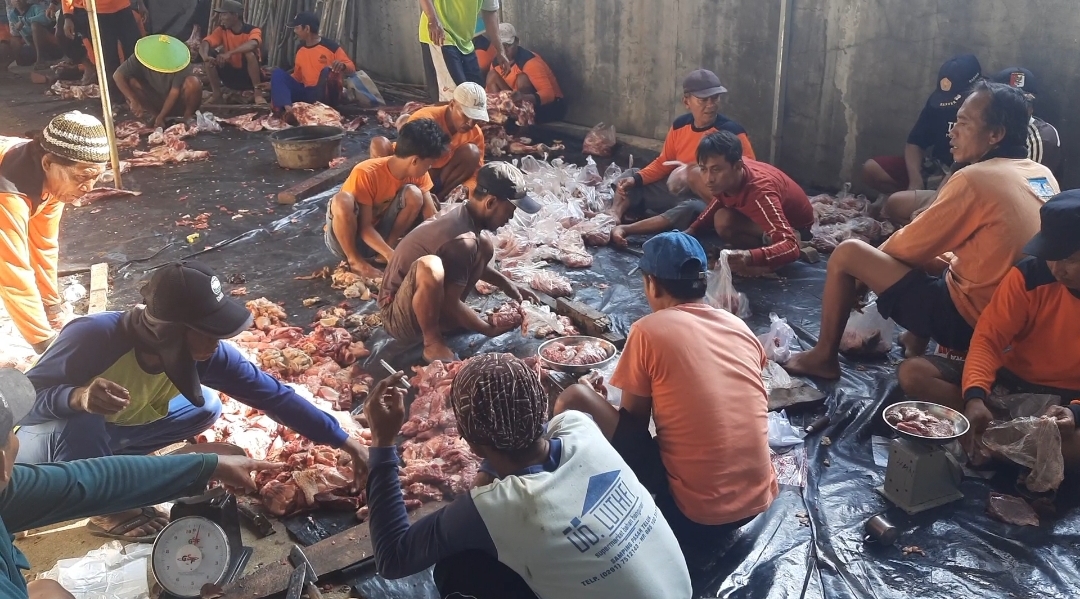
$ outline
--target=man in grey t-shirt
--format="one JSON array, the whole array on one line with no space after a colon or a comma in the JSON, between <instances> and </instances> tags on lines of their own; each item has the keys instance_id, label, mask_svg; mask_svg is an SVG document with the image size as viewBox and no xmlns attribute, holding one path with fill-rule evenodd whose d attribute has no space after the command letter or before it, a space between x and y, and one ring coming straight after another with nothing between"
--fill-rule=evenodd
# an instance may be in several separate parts
<instances>
[{"instance_id":1,"label":"man in grey t-shirt","mask_svg":"<svg viewBox=\"0 0 1080 599\"><path fill-rule=\"evenodd\" d=\"M521 289L490 265L494 250L491 241L479 235L482 230L494 231L509 222L518 208L532 215L542 207L527 194L525 176L512 164L494 161L483 166L477 174L477 184L468 201L419 225L400 241L386 270L379 300L384 327L396 340L407 341L423 338L425 360L457 360L445 343L443 332L462 329L494 337L509 331L517 326L496 326L483 320L463 301L479 279L495 285L513 300L537 299L530 291Z\"/></svg>"},{"instance_id":2,"label":"man in grey t-shirt","mask_svg":"<svg viewBox=\"0 0 1080 599\"><path fill-rule=\"evenodd\" d=\"M134 55L128 57L113 75L115 83L125 97L133 114L140 119L150 116L154 127L164 127L167 117L182 116L186 121L192 119L202 100L202 85L190 66L190 51L184 43L177 39L164 35L151 35L138 40Z\"/></svg>"}]
</instances>

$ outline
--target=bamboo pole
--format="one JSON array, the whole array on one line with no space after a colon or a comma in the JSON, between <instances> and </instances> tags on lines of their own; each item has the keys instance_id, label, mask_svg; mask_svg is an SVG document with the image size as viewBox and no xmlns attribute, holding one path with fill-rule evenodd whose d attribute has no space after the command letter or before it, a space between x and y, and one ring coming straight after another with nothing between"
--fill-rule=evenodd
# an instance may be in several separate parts
<instances>
[{"instance_id":1,"label":"bamboo pole","mask_svg":"<svg viewBox=\"0 0 1080 599\"><path fill-rule=\"evenodd\" d=\"M117 189L122 189L122 182L113 116L109 90L108 79L105 66L106 61L101 42L96 0L87 0L86 4L91 32L91 39L96 58L95 63L97 74L104 120L110 151L110 158L114 176L114 184ZM112 47L111 51L116 53L116 48Z\"/></svg>"}]
</instances>

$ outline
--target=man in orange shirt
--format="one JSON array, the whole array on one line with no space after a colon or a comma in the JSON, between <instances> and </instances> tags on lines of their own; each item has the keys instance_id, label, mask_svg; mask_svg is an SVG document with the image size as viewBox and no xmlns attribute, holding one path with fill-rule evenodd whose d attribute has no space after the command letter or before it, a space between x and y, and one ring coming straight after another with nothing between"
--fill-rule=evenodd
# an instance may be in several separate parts
<instances>
[{"instance_id":1,"label":"man in orange shirt","mask_svg":"<svg viewBox=\"0 0 1080 599\"><path fill-rule=\"evenodd\" d=\"M510 65L490 69L487 76L487 88L488 92L512 91L527 99L531 100L535 109L535 123L543 123L560 120L565 117L567 107L563 100L563 94L554 74L545 61L537 54L521 47L515 26L502 22L499 26L499 37Z\"/></svg>"},{"instance_id":2,"label":"man in orange shirt","mask_svg":"<svg viewBox=\"0 0 1080 599\"><path fill-rule=\"evenodd\" d=\"M714 72L700 68L690 73L683 81L683 103L689 112L675 120L667 135L660 156L640 171L629 171L617 182L613 213L618 223L624 223L628 213L644 216L646 212L665 215L671 222L685 222L687 226L700 212L694 213L692 204L686 204L684 200L711 198L712 194L697 164L697 153L701 140L708 134L720 131L729 131L738 137L743 147L743 156L750 159L756 158L746 131L742 126L718 112L721 96L728 92ZM677 162L688 165L686 190L678 194L671 192L666 179L675 171Z\"/></svg>"},{"instance_id":3,"label":"man in orange shirt","mask_svg":"<svg viewBox=\"0 0 1080 599\"><path fill-rule=\"evenodd\" d=\"M475 176L482 165L485 149L484 136L477 122L488 122L487 97L484 89L476 83L466 82L457 86L454 91L453 100L445 106L433 106L422 108L410 115L407 122L423 119L430 119L437 122L450 139L449 152L433 164L429 173L434 185L431 192L439 197L443 197L464 183L471 189L475 184ZM372 139L369 151L372 158L388 156L394 153L394 144L385 137L377 136Z\"/></svg>"},{"instance_id":4,"label":"man in orange shirt","mask_svg":"<svg viewBox=\"0 0 1080 599\"><path fill-rule=\"evenodd\" d=\"M1080 353L1080 234L1080 191L1072 190L1060 194L1046 203L1041 210L1042 229L1022 250L1029 256L1010 269L980 317L965 362L942 356L923 356L904 361L897 372L901 387L910 396L962 410L970 421L974 435L982 434L994 416L987 405L995 387L1002 387L1010 394L1026 393L1057 396L1061 404L1080 399L1080 369L1077 364ZM1073 432L1080 405L1056 411L1059 418L1068 418ZM1073 440L1072 461L1080 462L1080 442Z\"/></svg>"},{"instance_id":5,"label":"man in orange shirt","mask_svg":"<svg viewBox=\"0 0 1080 599\"><path fill-rule=\"evenodd\" d=\"M861 241L848 240L839 245L829 259L818 344L811 351L795 354L784 367L792 373L835 379L841 375L837 354L849 314L866 288L878 294L878 311L908 330L901 337L908 358L924 354L930 339L953 351L966 352L977 322L998 285L1021 254L1023 246L1038 230L1041 205L1058 192L1058 183L1047 168L1028 159L1025 141L1029 117L1026 100L1019 90L1001 84L980 82L958 111L957 123L950 132L953 159L969 165L953 174L940 191L936 202L877 249Z\"/></svg>"},{"instance_id":6,"label":"man in orange shirt","mask_svg":"<svg viewBox=\"0 0 1080 599\"><path fill-rule=\"evenodd\" d=\"M132 0L98 0L96 4L101 46L104 57L105 70L111 90L115 97L120 97L120 92L113 80L113 74L122 62L121 52L124 58L134 56L136 43L144 35L137 21ZM64 34L70 40L76 40L76 32L88 41L90 38L89 17L85 9L85 0L61 0L62 10L65 15ZM141 2L137 2L139 8L144 9Z\"/></svg>"},{"instance_id":7,"label":"man in orange shirt","mask_svg":"<svg viewBox=\"0 0 1080 599\"><path fill-rule=\"evenodd\" d=\"M219 26L201 42L199 51L204 63L213 94L210 104L218 104L222 102L222 85L235 90L254 90L254 104L259 105L267 103L258 87L262 80L260 62L262 38L262 33L260 29L243 21L243 4L235 0L225 0L213 11L219 15Z\"/></svg>"},{"instance_id":8,"label":"man in orange shirt","mask_svg":"<svg viewBox=\"0 0 1080 599\"><path fill-rule=\"evenodd\" d=\"M707 258L699 241L683 232L666 232L646 241L639 267L644 276L645 293L653 313L634 323L610 384L622 390L621 408L616 409L585 381L569 388L556 400L555 414L574 409L589 414L641 481L656 497L656 502L676 535L694 578L694 558L726 543L734 531L768 508L779 493L768 444L767 393L760 373L768 361L761 345L742 319L705 303ZM649 433L650 416L656 423L656 438Z\"/></svg>"},{"instance_id":9,"label":"man in orange shirt","mask_svg":"<svg viewBox=\"0 0 1080 599\"><path fill-rule=\"evenodd\" d=\"M339 193L334 196L326 209L325 242L334 255L347 262L352 271L363 276L374 278L383 275L367 261L377 255L389 263L400 239L424 220L434 215L436 208L431 192L432 182L428 172L432 165L446 154L449 138L437 122L429 119L419 119L403 125L393 156L365 160L355 167Z\"/></svg>"},{"instance_id":10,"label":"man in orange shirt","mask_svg":"<svg viewBox=\"0 0 1080 599\"><path fill-rule=\"evenodd\" d=\"M58 238L63 207L89 191L102 173L109 158L109 146L104 127L95 117L77 112L70 112L55 117L36 140L0 136L0 277L0 298L22 336L39 353L43 352L56 337L55 328L62 326L70 310L63 302L57 282Z\"/></svg>"},{"instance_id":11,"label":"man in orange shirt","mask_svg":"<svg viewBox=\"0 0 1080 599\"><path fill-rule=\"evenodd\" d=\"M271 100L274 112L281 113L295 102L321 102L330 106L337 106L343 87L343 79L356 73L356 68L345 52L336 42L321 37L319 33L320 19L315 13L305 11L297 14L289 24L302 44L296 55L292 75L280 68L273 69L271 80Z\"/></svg>"}]
</instances>

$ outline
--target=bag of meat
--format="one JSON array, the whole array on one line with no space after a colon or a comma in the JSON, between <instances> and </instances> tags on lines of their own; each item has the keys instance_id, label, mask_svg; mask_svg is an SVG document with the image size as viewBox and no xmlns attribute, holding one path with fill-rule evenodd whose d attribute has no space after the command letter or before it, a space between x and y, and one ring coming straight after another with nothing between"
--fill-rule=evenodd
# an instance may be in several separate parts
<instances>
[{"instance_id":1,"label":"bag of meat","mask_svg":"<svg viewBox=\"0 0 1080 599\"><path fill-rule=\"evenodd\" d=\"M615 225L614 217L608 214L598 214L592 218L573 227L576 231L580 232L585 245L588 246L606 246L610 241L611 232Z\"/></svg>"},{"instance_id":2,"label":"bag of meat","mask_svg":"<svg viewBox=\"0 0 1080 599\"><path fill-rule=\"evenodd\" d=\"M768 359L779 364L785 363L790 356L790 343L796 339L794 330L787 324L786 319L780 318L776 313L769 313L771 323L770 330L759 337Z\"/></svg>"},{"instance_id":3,"label":"bag of meat","mask_svg":"<svg viewBox=\"0 0 1080 599\"><path fill-rule=\"evenodd\" d=\"M552 335L563 336L569 334L563 324L548 306L534 304L530 301L526 301L521 304L525 316L522 325L522 334L539 338L544 338Z\"/></svg>"},{"instance_id":4,"label":"bag of meat","mask_svg":"<svg viewBox=\"0 0 1080 599\"><path fill-rule=\"evenodd\" d=\"M993 422L982 435L981 440L984 446L992 452L1031 470L1024 482L1028 490L1039 493L1055 490L1061 484L1064 474L1064 465L1061 449L1061 437L1056 421L1046 417L1024 417L1005 422Z\"/></svg>"},{"instance_id":5,"label":"bag of meat","mask_svg":"<svg viewBox=\"0 0 1080 599\"><path fill-rule=\"evenodd\" d=\"M521 306L518 302L511 300L497 308L488 315L488 320L491 325L499 328L520 326L524 319L524 313Z\"/></svg>"},{"instance_id":6,"label":"bag of meat","mask_svg":"<svg viewBox=\"0 0 1080 599\"><path fill-rule=\"evenodd\" d=\"M690 165L677 161L668 161L663 163L666 166L676 166L675 170L668 176L667 185L670 192L675 195L680 195L689 189L688 176Z\"/></svg>"},{"instance_id":7,"label":"bag of meat","mask_svg":"<svg viewBox=\"0 0 1080 599\"><path fill-rule=\"evenodd\" d=\"M616 132L614 125L607 126L602 122L592 128L586 136L583 145L582 153L603 157L607 157L612 155L614 147L617 141Z\"/></svg>"},{"instance_id":8,"label":"bag of meat","mask_svg":"<svg viewBox=\"0 0 1080 599\"><path fill-rule=\"evenodd\" d=\"M532 289L544 293L553 297L568 297L573 295L573 289L569 280L562 276L549 270L541 270L532 276L529 284Z\"/></svg>"},{"instance_id":9,"label":"bag of meat","mask_svg":"<svg viewBox=\"0 0 1080 599\"><path fill-rule=\"evenodd\" d=\"M896 330L896 326L894 322L881 316L876 304L876 297L871 296L871 302L860 311L854 309L851 313L840 343L840 351L845 354L855 356L883 356L891 350Z\"/></svg>"},{"instance_id":10,"label":"bag of meat","mask_svg":"<svg viewBox=\"0 0 1080 599\"><path fill-rule=\"evenodd\" d=\"M736 291L733 284L731 271L728 261L729 251L723 250L714 268L708 273L706 299L710 306L728 311L743 319L749 318L752 314L750 308L748 297L744 294Z\"/></svg>"}]
</instances>

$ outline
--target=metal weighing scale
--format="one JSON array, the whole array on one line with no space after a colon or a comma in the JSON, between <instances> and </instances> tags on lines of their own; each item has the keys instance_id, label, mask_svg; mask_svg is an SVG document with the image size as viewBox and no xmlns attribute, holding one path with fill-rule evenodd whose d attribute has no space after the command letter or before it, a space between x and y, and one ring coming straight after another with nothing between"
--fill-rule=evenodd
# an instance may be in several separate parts
<instances>
[{"instance_id":1,"label":"metal weighing scale","mask_svg":"<svg viewBox=\"0 0 1080 599\"><path fill-rule=\"evenodd\" d=\"M894 408L907 407L917 408L953 424L956 434L949 437L925 437L900 430L886 419L886 423L901 436L891 441L884 485L875 489L888 500L907 513L912 515L964 498L959 486L963 476L961 464L944 446L967 432L970 426L966 418L958 412L944 406L925 402L910 401L896 404L883 411L882 418Z\"/></svg>"},{"instance_id":2,"label":"metal weighing scale","mask_svg":"<svg viewBox=\"0 0 1080 599\"><path fill-rule=\"evenodd\" d=\"M219 487L201 496L178 500L171 509L170 523L159 533L152 548L151 565L153 573L163 590L160 599L185 599L198 598L205 584L222 586L234 580L247 564L253 549L242 544L236 497Z\"/></svg>"}]
</instances>

